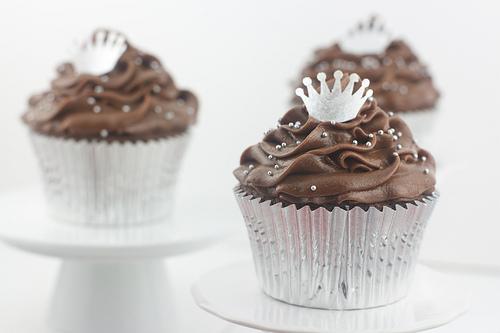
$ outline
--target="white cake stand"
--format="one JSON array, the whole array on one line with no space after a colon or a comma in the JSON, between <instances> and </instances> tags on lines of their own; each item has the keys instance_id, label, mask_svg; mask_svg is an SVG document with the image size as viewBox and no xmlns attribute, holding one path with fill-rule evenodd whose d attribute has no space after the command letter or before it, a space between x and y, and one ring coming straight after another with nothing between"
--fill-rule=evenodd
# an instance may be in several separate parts
<instances>
[{"instance_id":1,"label":"white cake stand","mask_svg":"<svg viewBox=\"0 0 500 333\"><path fill-rule=\"evenodd\" d=\"M415 332L443 325L455 319L467 310L467 296L464 296L464 290L455 284L453 279L424 266L418 265L414 286L407 298L399 302L387 306L363 310L335 311L306 308L287 304L271 298L263 294L258 287L252 263L246 262L225 267L214 271L201 278L191 289L196 302L201 308L223 319L236 324L268 332L293 333L398 333ZM233 332L240 332L236 328Z\"/></svg>"},{"instance_id":2,"label":"white cake stand","mask_svg":"<svg viewBox=\"0 0 500 333\"><path fill-rule=\"evenodd\" d=\"M45 213L42 193L35 189L5 194L0 197L0 204L3 219L0 223L0 239L11 246L33 253L62 258L62 264L53 297L49 320L52 327L58 331L70 333L162 333L175 332L175 318L167 274L162 258L169 257L197 250L214 242L223 236L221 230L217 230L218 221L207 221L207 217L197 216L197 212L203 213L204 209L186 210L172 218L175 223L129 228L115 229L80 227L53 221Z\"/></svg>"}]
</instances>

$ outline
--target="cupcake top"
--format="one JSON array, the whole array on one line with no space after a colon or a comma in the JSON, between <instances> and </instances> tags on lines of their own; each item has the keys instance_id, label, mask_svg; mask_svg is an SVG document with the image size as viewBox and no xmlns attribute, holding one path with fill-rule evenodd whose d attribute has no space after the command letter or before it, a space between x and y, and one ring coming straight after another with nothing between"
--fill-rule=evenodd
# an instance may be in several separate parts
<instances>
[{"instance_id":1,"label":"cupcake top","mask_svg":"<svg viewBox=\"0 0 500 333\"><path fill-rule=\"evenodd\" d=\"M439 98L439 94L426 67L403 40L395 39L391 41L388 36L383 35L384 31L374 22L375 18L371 18L366 27L362 26L352 32L342 41L336 42L332 46L316 50L312 61L303 69L300 77L308 76L315 77L318 72L332 72L336 70L341 70L345 72L357 73L361 76L369 79L379 106L386 111L403 112L423 110L435 107ZM365 43L370 40L374 41L382 47L370 49L356 48L356 44ZM357 42L360 35L364 35L363 41Z\"/></svg>"},{"instance_id":2,"label":"cupcake top","mask_svg":"<svg viewBox=\"0 0 500 333\"><path fill-rule=\"evenodd\" d=\"M280 121L276 129L269 131L261 142L246 149L241 156L240 166L233 172L241 185L242 190L256 197L286 204L308 205L328 207L354 205L366 205L389 204L416 200L433 193L435 184L435 163L431 154L417 146L409 129L399 116L382 110L373 97L366 100L359 98L359 90L352 95L353 83L342 83L343 93L337 87L330 91L326 85L323 74L321 86L330 94L315 94L310 86L308 96L305 98L306 106L298 106L288 111ZM353 118L342 122L331 121L340 115L338 111L343 108L354 110L355 115L347 118ZM329 120L325 110L330 110L334 115ZM322 118L315 118L308 110ZM351 76L352 81L357 81L356 76ZM328 106L324 107L325 100Z\"/></svg>"},{"instance_id":3,"label":"cupcake top","mask_svg":"<svg viewBox=\"0 0 500 333\"><path fill-rule=\"evenodd\" d=\"M118 141L143 141L168 137L183 133L195 122L198 108L197 98L189 91L178 89L170 75L165 71L160 62L155 56L140 51L134 47L120 34L100 29L94 33L87 43L82 46L73 62L64 63L57 68L57 77L52 81L50 90L30 97L28 109L22 117L25 123L34 131L41 134L58 137L78 139Z\"/></svg>"}]
</instances>

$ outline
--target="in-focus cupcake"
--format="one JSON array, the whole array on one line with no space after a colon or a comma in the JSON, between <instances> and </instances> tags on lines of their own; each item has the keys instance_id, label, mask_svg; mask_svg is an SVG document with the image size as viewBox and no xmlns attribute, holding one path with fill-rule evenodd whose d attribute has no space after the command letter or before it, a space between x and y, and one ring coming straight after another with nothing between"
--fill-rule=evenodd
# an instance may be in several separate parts
<instances>
[{"instance_id":1,"label":"in-focus cupcake","mask_svg":"<svg viewBox=\"0 0 500 333\"><path fill-rule=\"evenodd\" d=\"M82 224L99 225L129 225L161 221L167 218L172 209L172 197L178 169L189 138L191 124L195 122L198 106L197 99L191 92L177 88L171 76L166 72L157 58L133 47L120 33L99 29L77 49L74 59L57 67L57 76L52 82L49 90L30 98L28 109L23 116L24 122L29 126L31 138L41 167L50 214L60 220Z\"/></svg>"},{"instance_id":2,"label":"in-focus cupcake","mask_svg":"<svg viewBox=\"0 0 500 333\"><path fill-rule=\"evenodd\" d=\"M342 72L335 71L333 88L329 87L324 73L318 74L320 93L316 91L310 78L303 79L308 91L306 97L302 89L296 90L306 105L294 107L282 117L277 128L270 130L261 142L246 149L241 156L240 166L233 172L239 182L235 193L247 227L258 279L263 290L269 296L293 304L309 307L331 309L360 309L388 304L401 299L406 295L411 282L424 230L437 198L435 194L435 163L431 154L417 146L408 127L401 118L383 111L371 96L372 90L365 91L369 84L368 80L359 81L359 75L343 76Z\"/></svg>"},{"instance_id":3,"label":"in-focus cupcake","mask_svg":"<svg viewBox=\"0 0 500 333\"><path fill-rule=\"evenodd\" d=\"M362 77L369 79L379 106L386 111L398 113L409 125L411 129L418 139L423 138L430 133L439 97L439 93L435 87L425 64L423 64L405 41L392 38L377 17L372 17L366 22L360 24L347 35L329 47L316 50L313 59L302 71L300 78L307 76L314 77L320 72L332 72L339 69L344 72L357 73Z\"/></svg>"}]
</instances>

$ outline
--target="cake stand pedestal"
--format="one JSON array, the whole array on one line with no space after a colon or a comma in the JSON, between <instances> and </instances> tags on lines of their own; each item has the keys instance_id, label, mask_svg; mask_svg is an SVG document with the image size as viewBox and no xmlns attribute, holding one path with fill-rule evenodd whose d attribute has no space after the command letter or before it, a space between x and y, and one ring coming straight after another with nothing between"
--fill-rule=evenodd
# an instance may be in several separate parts
<instances>
[{"instance_id":1,"label":"cake stand pedestal","mask_svg":"<svg viewBox=\"0 0 500 333\"><path fill-rule=\"evenodd\" d=\"M19 249L34 253L60 258L62 262L52 301L49 317L49 324L57 331L69 333L161 333L176 332L175 308L166 268L162 259L197 250L222 238L222 232L213 227L218 224L196 215L192 210L188 217L185 211L183 216L174 216L173 223L155 224L147 226L122 228L118 229L75 226L54 221L45 215L42 194L35 190L27 190L0 196L0 201L5 220L0 221L0 240Z\"/></svg>"},{"instance_id":2,"label":"cake stand pedestal","mask_svg":"<svg viewBox=\"0 0 500 333\"><path fill-rule=\"evenodd\" d=\"M466 312L468 305L467 297L464 293L464 289L457 285L453 279L422 265L418 266L414 283L409 295L403 300L390 305L371 309L342 311L305 308L284 303L263 294L258 286L252 263L246 262L221 268L206 275L193 285L192 292L196 302L202 309L220 318L239 325L267 332L292 333L326 333L330 332L349 333L396 333L417 332L446 324Z\"/></svg>"}]
</instances>

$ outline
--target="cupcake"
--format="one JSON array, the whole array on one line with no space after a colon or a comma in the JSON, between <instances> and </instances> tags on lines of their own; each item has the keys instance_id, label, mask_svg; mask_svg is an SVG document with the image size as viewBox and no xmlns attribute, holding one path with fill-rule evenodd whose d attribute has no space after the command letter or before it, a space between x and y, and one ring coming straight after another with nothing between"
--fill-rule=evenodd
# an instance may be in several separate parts
<instances>
[{"instance_id":1,"label":"cupcake","mask_svg":"<svg viewBox=\"0 0 500 333\"><path fill-rule=\"evenodd\" d=\"M191 127L195 122L198 106L197 98L189 91L179 89L156 57L134 48L121 33L99 29L78 48L72 60L57 67L57 75L48 90L30 98L28 108L22 118L30 129L30 134L41 169L50 214L59 220L73 223L95 225L134 225L167 220L172 208L172 197L180 162L187 145Z\"/></svg>"},{"instance_id":2,"label":"cupcake","mask_svg":"<svg viewBox=\"0 0 500 333\"><path fill-rule=\"evenodd\" d=\"M372 17L365 23L361 23L346 36L329 47L316 50L313 59L302 71L300 78L307 76L314 77L320 72L333 72L338 69L346 72L357 73L361 76L369 79L379 106L386 111L398 113L409 125L417 138L423 138L430 133L430 129L434 118L439 97L439 93L435 86L426 66L419 59L406 42L400 39L394 39L385 29L383 25L377 17Z\"/></svg>"},{"instance_id":3,"label":"cupcake","mask_svg":"<svg viewBox=\"0 0 500 333\"><path fill-rule=\"evenodd\" d=\"M409 128L401 118L382 109L367 88L370 82L366 79L360 82L357 74L346 75L336 70L332 87L328 84L324 72L317 75L321 92L317 92L311 79L306 77L303 82L307 87L307 97L301 88L296 91L306 104L294 107L281 118L277 127L267 132L261 142L246 149L241 156L240 166L233 172L240 184L235 189L235 195L246 223L258 280L265 294L285 302L308 307L330 309L359 309L385 305L404 298L410 286L424 230L437 198L435 191L435 163L431 154L416 144Z\"/></svg>"}]
</instances>

